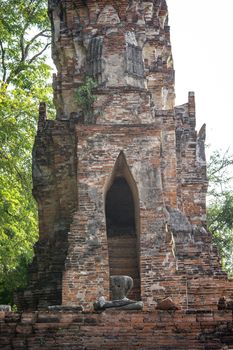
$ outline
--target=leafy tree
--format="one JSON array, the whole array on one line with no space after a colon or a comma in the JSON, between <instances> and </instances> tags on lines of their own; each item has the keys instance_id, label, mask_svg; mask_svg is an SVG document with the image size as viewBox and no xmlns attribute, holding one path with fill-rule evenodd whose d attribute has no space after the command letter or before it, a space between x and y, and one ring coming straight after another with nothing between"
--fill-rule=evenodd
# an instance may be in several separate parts
<instances>
[{"instance_id":1,"label":"leafy tree","mask_svg":"<svg viewBox=\"0 0 233 350\"><path fill-rule=\"evenodd\" d=\"M208 168L208 173L210 185L209 188L209 201L207 218L209 229L214 234L214 240L218 247L222 258L223 268L227 271L230 276L233 276L233 200L232 179L231 173L233 164L233 156L228 151L223 154L219 151L215 151L211 156Z\"/></svg>"},{"instance_id":2,"label":"leafy tree","mask_svg":"<svg viewBox=\"0 0 233 350\"><path fill-rule=\"evenodd\" d=\"M37 122L39 100L47 102L52 114L51 87L48 83L51 69L45 62L46 58L44 54L50 44L50 35L49 22L47 16L47 0L1 0L0 9L0 303L12 303L14 290L25 285L27 265L31 261L33 254L33 245L37 239L37 214L36 205L31 194L32 185L31 178L31 156Z\"/></svg>"},{"instance_id":3,"label":"leafy tree","mask_svg":"<svg viewBox=\"0 0 233 350\"><path fill-rule=\"evenodd\" d=\"M1 76L1 81L7 84L13 84L16 86L24 87L29 89L35 77L39 74L40 68L43 68L44 62L44 58L42 55L46 50L50 44L50 33L49 24L47 16L47 1L43 0L1 0L0 9L0 34Z\"/></svg>"}]
</instances>

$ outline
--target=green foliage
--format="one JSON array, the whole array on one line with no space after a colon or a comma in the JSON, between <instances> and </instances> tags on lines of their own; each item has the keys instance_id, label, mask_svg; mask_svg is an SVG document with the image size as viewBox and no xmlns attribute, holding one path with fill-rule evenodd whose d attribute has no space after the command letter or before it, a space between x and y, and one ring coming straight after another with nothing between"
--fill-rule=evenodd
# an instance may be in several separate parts
<instances>
[{"instance_id":1,"label":"green foliage","mask_svg":"<svg viewBox=\"0 0 233 350\"><path fill-rule=\"evenodd\" d=\"M2 0L0 6L0 304L13 303L13 290L25 285L27 277L27 267L33 256L33 245L37 239L37 209L31 193L32 186L31 175L31 156L37 122L39 100L47 102L49 111L53 115L52 96L52 88L47 83L50 76L51 69L45 62L45 56L42 55L50 44L50 35L47 16L47 1L16 0Z\"/></svg>"},{"instance_id":2,"label":"green foliage","mask_svg":"<svg viewBox=\"0 0 233 350\"><path fill-rule=\"evenodd\" d=\"M0 75L0 80L7 84L13 84L28 89L33 82L32 76L39 73L40 68L43 68L44 62L42 55L50 44L50 35L49 22L47 16L47 1L42 0L1 0L0 9L0 60L1 64ZM34 71L38 69L37 73Z\"/></svg>"},{"instance_id":3,"label":"green foliage","mask_svg":"<svg viewBox=\"0 0 233 350\"><path fill-rule=\"evenodd\" d=\"M82 110L87 123L91 122L93 114L93 103L95 102L96 98L97 97L93 95L93 90L97 85L95 81L91 78L87 77L84 83L77 89L76 96L77 101L79 106Z\"/></svg>"},{"instance_id":4,"label":"green foliage","mask_svg":"<svg viewBox=\"0 0 233 350\"><path fill-rule=\"evenodd\" d=\"M209 230L214 234L214 241L217 245L222 258L223 268L227 271L230 276L233 276L233 191L231 186L232 178L231 174L233 163L233 156L228 151L223 154L216 150L211 157L208 168L208 172L210 184L209 189L209 202L207 215L207 219Z\"/></svg>"}]
</instances>

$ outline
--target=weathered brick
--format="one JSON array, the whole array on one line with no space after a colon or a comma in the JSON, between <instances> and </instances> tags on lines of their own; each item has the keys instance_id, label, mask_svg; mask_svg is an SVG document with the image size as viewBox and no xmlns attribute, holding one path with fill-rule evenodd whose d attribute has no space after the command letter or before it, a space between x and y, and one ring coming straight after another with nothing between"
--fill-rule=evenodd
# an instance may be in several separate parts
<instances>
[{"instance_id":1,"label":"weathered brick","mask_svg":"<svg viewBox=\"0 0 233 350\"><path fill-rule=\"evenodd\" d=\"M54 98L57 110L56 121L46 120L46 105L40 104L38 129L33 155L33 193L38 203L40 236L35 248L35 257L29 271L30 279L26 290L17 294L16 304L23 310L47 309L51 304L60 306L52 312L23 313L21 320L2 314L0 321L10 329L3 328L3 335L16 328L20 339L13 339L12 348L45 349L129 349L129 343L132 349L196 349L221 349L232 342L231 331L232 314L217 310L218 299L223 297L232 298L233 286L222 270L219 257L210 233L206 231L206 201L207 181L204 145L205 137L205 125L196 133L195 96L190 91L187 103L175 108L174 75L166 1L95 0L91 1L49 0L49 13L53 26L53 56L57 69L54 79ZM142 312L111 310L99 314L94 312L93 303L101 296L110 299L110 276L114 274L129 275L136 281L129 298L143 300L144 308ZM92 92L96 97L93 105L81 105L76 98L77 89L84 83L88 73L98 84ZM179 310L158 311L160 301L169 297ZM29 330L33 323L33 333Z\"/></svg>"}]
</instances>

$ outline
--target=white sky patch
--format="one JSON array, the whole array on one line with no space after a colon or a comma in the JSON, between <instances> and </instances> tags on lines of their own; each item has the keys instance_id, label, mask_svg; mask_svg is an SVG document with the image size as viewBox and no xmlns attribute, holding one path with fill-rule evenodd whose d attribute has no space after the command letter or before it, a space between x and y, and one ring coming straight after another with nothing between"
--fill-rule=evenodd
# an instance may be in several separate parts
<instances>
[{"instance_id":1,"label":"white sky patch","mask_svg":"<svg viewBox=\"0 0 233 350\"><path fill-rule=\"evenodd\" d=\"M233 30L232 26L233 0L223 0L220 2L217 0L167 0L169 12L169 24L171 28L171 37L175 71L176 71L176 105L182 104L187 101L188 91L194 91L196 96L197 124L197 130L201 127L203 123L207 123L207 144L210 144L210 150L217 149L221 149L225 150L229 147L233 154L233 114L232 110L233 96L232 84L233 80Z\"/></svg>"}]
</instances>

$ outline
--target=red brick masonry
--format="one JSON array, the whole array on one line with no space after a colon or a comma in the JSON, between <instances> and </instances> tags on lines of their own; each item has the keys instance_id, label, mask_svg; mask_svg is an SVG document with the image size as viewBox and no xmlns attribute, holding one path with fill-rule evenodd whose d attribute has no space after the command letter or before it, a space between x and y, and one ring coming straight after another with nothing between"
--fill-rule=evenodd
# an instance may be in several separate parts
<instances>
[{"instance_id":1,"label":"red brick masonry","mask_svg":"<svg viewBox=\"0 0 233 350\"><path fill-rule=\"evenodd\" d=\"M33 154L33 194L38 203L40 236L35 248L35 257L29 271L29 282L26 289L17 294L16 303L23 314L2 314L1 349L50 349L65 350L117 349L208 350L233 348L232 312L217 311L218 300L224 297L232 306L233 285L222 270L217 250L206 227L206 195L208 183L206 172L205 145L205 124L197 133L194 92L189 93L187 103L175 107L175 83L166 0L137 1L133 0L49 0L49 13L52 25L53 39L52 52L57 71L54 77L54 99L57 111L56 120L46 120L45 104L41 103L38 128ZM109 281L113 270L122 275L128 274L136 280L135 298L144 303L143 312L109 311L96 315L92 305L99 297L110 298ZM129 189L125 192L120 186L121 208L125 208L127 193L131 196L133 205L125 210L134 222L121 232L120 220L112 225L112 216L106 208L113 208L118 196L113 197L109 207L108 195L117 179ZM92 105L81 104L76 95L86 82L87 75L96 81L95 101ZM167 298L173 301L178 311L154 311ZM41 311L57 305L64 311L51 312ZM74 313L74 307L81 309L86 313ZM109 227L114 229L117 234L112 236ZM121 211L112 210L122 217ZM67 307L73 311L66 312Z\"/></svg>"},{"instance_id":2,"label":"red brick masonry","mask_svg":"<svg viewBox=\"0 0 233 350\"><path fill-rule=\"evenodd\" d=\"M0 312L0 350L6 350L91 350L140 350L209 350L224 350L233 348L233 333L232 312L217 311L213 312L206 310L199 311L195 310L170 312L164 311L142 312L108 311L100 314L63 312L38 312L17 314Z\"/></svg>"}]
</instances>

